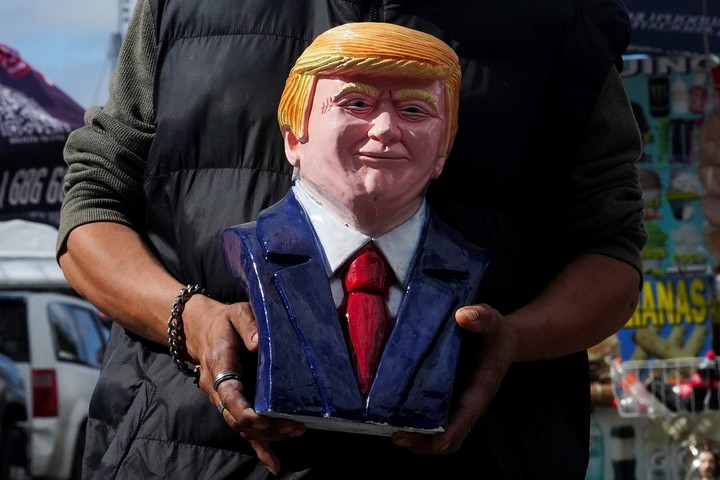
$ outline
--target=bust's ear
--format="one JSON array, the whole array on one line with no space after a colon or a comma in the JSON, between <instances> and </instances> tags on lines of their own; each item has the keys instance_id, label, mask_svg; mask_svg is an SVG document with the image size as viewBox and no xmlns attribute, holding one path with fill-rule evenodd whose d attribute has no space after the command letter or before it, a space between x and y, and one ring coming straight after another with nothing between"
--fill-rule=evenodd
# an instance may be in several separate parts
<instances>
[{"instance_id":1,"label":"bust's ear","mask_svg":"<svg viewBox=\"0 0 720 480\"><path fill-rule=\"evenodd\" d=\"M436 158L432 177L430 178L434 179L438 178L442 172L445 162L447 158L445 155L442 155L438 154L437 158Z\"/></svg>"},{"instance_id":2,"label":"bust's ear","mask_svg":"<svg viewBox=\"0 0 720 480\"><path fill-rule=\"evenodd\" d=\"M439 177L443 170L445 163L454 143L455 136L454 135L450 138L449 138L446 145L441 144L435 161L435 165L433 173L432 179L435 179ZM448 128L447 121L444 122L443 132ZM445 134L443 133L440 138L443 138ZM446 119L446 115L442 117Z\"/></svg>"},{"instance_id":3,"label":"bust's ear","mask_svg":"<svg viewBox=\"0 0 720 480\"><path fill-rule=\"evenodd\" d=\"M284 141L284 146L285 152L287 159L291 165L297 168L302 154L301 144L293 133L289 128L283 128L282 133Z\"/></svg>"}]
</instances>

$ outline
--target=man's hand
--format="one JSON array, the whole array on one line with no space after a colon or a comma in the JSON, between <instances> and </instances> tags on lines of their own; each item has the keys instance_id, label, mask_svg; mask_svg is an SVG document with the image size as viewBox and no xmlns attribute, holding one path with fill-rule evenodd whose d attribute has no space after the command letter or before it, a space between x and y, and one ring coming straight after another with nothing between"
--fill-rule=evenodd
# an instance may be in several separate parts
<instances>
[{"instance_id":1,"label":"man's hand","mask_svg":"<svg viewBox=\"0 0 720 480\"><path fill-rule=\"evenodd\" d=\"M188 344L188 351L199 362L201 375L199 385L231 428L250 443L260 459L273 473L277 474L281 466L279 460L270 447L270 442L279 441L304 434L306 428L303 424L287 420L267 418L259 415L255 412L251 403L245 396L243 385L240 379L232 378L219 383L215 391L213 384L215 377L222 371L242 372L240 358L243 351L256 352L258 347L256 323L249 304L241 303L226 305L200 295L195 295L188 303L184 313Z\"/></svg>"},{"instance_id":2,"label":"man's hand","mask_svg":"<svg viewBox=\"0 0 720 480\"><path fill-rule=\"evenodd\" d=\"M514 359L517 343L515 333L499 312L485 304L463 307L457 311L455 317L458 324L464 329L480 336L478 346L474 370L464 391L460 396L457 408L453 413L444 432L433 436L403 432L397 432L392 435L392 441L416 454L449 454L459 450L463 442L478 419L487 409L496 393L503 378Z\"/></svg>"}]
</instances>

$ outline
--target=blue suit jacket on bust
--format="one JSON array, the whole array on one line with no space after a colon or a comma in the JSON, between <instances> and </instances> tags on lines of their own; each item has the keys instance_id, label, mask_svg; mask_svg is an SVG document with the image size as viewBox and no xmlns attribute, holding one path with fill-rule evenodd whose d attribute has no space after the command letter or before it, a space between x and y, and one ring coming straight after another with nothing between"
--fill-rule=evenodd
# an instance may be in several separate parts
<instances>
[{"instance_id":1,"label":"blue suit jacket on bust","mask_svg":"<svg viewBox=\"0 0 720 480\"><path fill-rule=\"evenodd\" d=\"M360 393L346 339L333 299L322 250L305 212L291 191L279 202L261 212L256 221L227 228L222 234L222 249L227 266L248 294L257 322L259 334L259 353L255 407L257 413L298 419L311 428L350 431L384 435L396 430L441 431L447 424L462 331L453 319L456 308L473 303L478 285L490 260L489 252L463 241L459 234L440 221L431 211L414 260L396 321L383 352L375 379L366 398Z\"/></svg>"}]
</instances>

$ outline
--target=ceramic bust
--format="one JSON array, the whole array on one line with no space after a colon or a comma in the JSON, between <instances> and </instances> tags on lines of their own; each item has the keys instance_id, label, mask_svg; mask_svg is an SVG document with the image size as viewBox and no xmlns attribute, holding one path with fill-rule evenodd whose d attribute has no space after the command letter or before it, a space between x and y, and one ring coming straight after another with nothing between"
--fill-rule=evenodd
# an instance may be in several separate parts
<instances>
[{"instance_id":1,"label":"ceramic bust","mask_svg":"<svg viewBox=\"0 0 720 480\"><path fill-rule=\"evenodd\" d=\"M449 46L430 35L396 25L380 23L357 23L338 26L320 35L299 58L290 73L277 112L288 160L295 170L293 186L284 199L261 212L255 222L230 227L222 233L222 247L227 266L248 294L259 329L259 354L255 408L260 414L293 418L315 428L387 435L397 430L437 433L446 427L461 338L453 313L460 307L472 303L490 258L489 252L465 242L460 235L437 218L423 197L429 182L441 174L456 131L459 88L461 74L457 56ZM362 354L354 342L374 336L369 329L357 332L350 319L349 282L343 277L357 251L373 244L387 262L389 290L381 308L389 321L387 336ZM362 357L375 355L378 361L365 368L360 366Z\"/></svg>"}]
</instances>

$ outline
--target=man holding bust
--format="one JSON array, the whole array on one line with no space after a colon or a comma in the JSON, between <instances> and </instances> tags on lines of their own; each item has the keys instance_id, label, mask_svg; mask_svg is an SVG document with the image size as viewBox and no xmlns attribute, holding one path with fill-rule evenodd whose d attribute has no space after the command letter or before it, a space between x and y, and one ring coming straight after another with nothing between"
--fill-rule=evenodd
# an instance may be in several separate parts
<instances>
[{"instance_id":1,"label":"man holding bust","mask_svg":"<svg viewBox=\"0 0 720 480\"><path fill-rule=\"evenodd\" d=\"M278 112L287 157L297 173L293 188L283 200L260 213L257 221L227 229L223 235L223 248L227 265L249 294L260 336L258 383L255 407L258 412L301 420L311 427L385 434L398 430L437 432L445 427L450 406L454 372L460 349L460 330L454 319L455 310L474 301L477 287L490 258L488 252L467 243L433 214L423 197L430 181L440 176L456 131L460 67L454 50L433 36L393 24L359 23L338 26L319 36L298 59L288 78ZM390 319L374 320L368 327L354 316L350 277L356 255L372 247L373 265L386 264L381 273L390 285L382 307L361 306L362 311L378 309Z\"/></svg>"}]
</instances>

